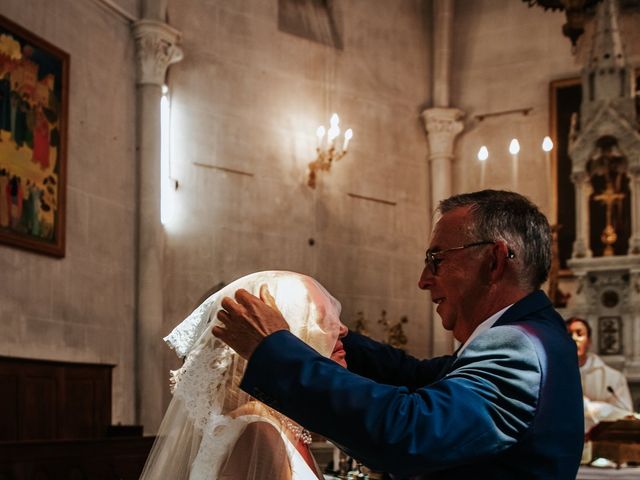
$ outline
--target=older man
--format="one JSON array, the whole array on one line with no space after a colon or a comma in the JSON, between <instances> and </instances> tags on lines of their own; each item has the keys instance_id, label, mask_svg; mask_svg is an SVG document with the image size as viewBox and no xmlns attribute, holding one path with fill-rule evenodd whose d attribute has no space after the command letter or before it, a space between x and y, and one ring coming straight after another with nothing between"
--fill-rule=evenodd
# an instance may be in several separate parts
<instances>
[{"instance_id":1,"label":"older man","mask_svg":"<svg viewBox=\"0 0 640 480\"><path fill-rule=\"evenodd\" d=\"M279 312L245 291L236 291L235 300L225 299L219 318L224 324L213 329L217 335L250 361L241 388L306 427L335 441L370 467L404 476L445 479L470 478L491 478L574 479L580 462L583 437L582 396L575 349L562 320L539 287L546 279L550 264L550 234L548 222L541 212L523 196L510 192L489 190L450 197L439 205L441 216L434 229L419 287L429 291L445 328L462 344L456 354L422 361L352 332L343 339L350 372L319 355L288 332Z\"/></svg>"}]
</instances>

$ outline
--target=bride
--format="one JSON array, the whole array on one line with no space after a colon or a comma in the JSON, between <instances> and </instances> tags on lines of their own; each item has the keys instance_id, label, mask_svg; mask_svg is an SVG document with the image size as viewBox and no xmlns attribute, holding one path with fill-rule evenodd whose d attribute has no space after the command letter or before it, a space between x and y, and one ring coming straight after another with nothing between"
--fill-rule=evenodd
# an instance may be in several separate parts
<instances>
[{"instance_id":1,"label":"bride","mask_svg":"<svg viewBox=\"0 0 640 480\"><path fill-rule=\"evenodd\" d=\"M233 282L207 299L166 337L165 341L184 360L183 367L171 373L173 396L141 476L141 480L171 479L176 480L257 480L268 479L315 480L323 478L309 450L312 435L299 425L240 390L239 386L246 362L211 333L211 327L217 322L216 313L221 309L220 302L226 296L232 296L237 289L242 288L257 296L260 292L281 311L292 333L321 353L346 367L345 354L340 340L348 331L339 318L341 306L320 284L310 277L292 272L268 271L249 275Z\"/></svg>"}]
</instances>

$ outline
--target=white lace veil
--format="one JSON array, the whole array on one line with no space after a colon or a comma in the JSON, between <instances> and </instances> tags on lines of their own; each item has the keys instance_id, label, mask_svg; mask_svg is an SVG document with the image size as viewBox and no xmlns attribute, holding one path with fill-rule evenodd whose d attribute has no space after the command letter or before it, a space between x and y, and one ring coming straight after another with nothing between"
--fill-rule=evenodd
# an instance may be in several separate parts
<instances>
[{"instance_id":1,"label":"white lace veil","mask_svg":"<svg viewBox=\"0 0 640 480\"><path fill-rule=\"evenodd\" d=\"M229 415L240 406L253 399L239 389L246 362L222 342L212 335L211 328L217 321L216 314L221 309L220 302L224 296L232 297L238 288L243 288L257 296L260 286L266 284L290 327L291 332L325 356L330 356L338 336L340 305L315 279L297 273L278 271L266 271L252 274L236 280L207 299L164 339L184 361L182 368L171 372L173 396L141 476L143 480L169 479L174 480L215 480L234 476L221 475L221 471L239 437L250 422L251 416L237 416ZM243 453L251 464L247 471L255 472L249 478L261 479L266 478L259 467L264 446L255 441L249 451Z\"/></svg>"}]
</instances>

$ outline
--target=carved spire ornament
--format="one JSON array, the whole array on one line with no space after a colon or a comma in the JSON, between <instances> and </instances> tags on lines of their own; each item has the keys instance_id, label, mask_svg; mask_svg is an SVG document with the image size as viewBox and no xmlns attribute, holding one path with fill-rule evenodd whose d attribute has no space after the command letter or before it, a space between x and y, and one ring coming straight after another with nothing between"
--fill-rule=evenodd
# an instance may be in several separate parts
<instances>
[{"instance_id":1,"label":"carved spire ornament","mask_svg":"<svg viewBox=\"0 0 640 480\"><path fill-rule=\"evenodd\" d=\"M632 69L625 53L624 36L621 30L620 7L618 0L603 0L598 7L591 41L582 74L582 101L580 115L573 120L568 149L572 170L571 178L575 186L576 236L571 259L566 263L571 270L576 288L564 315L584 317L593 327L593 347L610 365L623 370L630 382L640 384L640 296L636 291L640 260L640 125L637 116ZM615 348L611 348L612 326L615 326Z\"/></svg>"},{"instance_id":2,"label":"carved spire ornament","mask_svg":"<svg viewBox=\"0 0 640 480\"><path fill-rule=\"evenodd\" d=\"M617 197L616 209L623 211L621 219L615 223L625 226L623 230L618 230L615 241L612 232L613 225L608 222L600 227L606 229L606 234L596 236L607 240L588 246L595 253L604 244L608 254L616 241L621 242L617 250L626 248L629 253L637 254L640 237L640 226L631 221L640 207L640 192L634 190L634 179L628 177L634 166L640 165L640 138L633 87L632 69L626 55L620 24L618 1L606 0L599 5L587 60L582 73L582 88L583 94L580 116L574 123L570 137L568 153L571 158L574 178L578 178L578 173L586 173L590 178L592 199L591 203L576 201L576 232L582 231L586 221L590 221L590 229L595 229L597 224L593 219L595 197L603 193L610 182L615 194L625 193L629 206L621 210L623 197ZM578 243L583 240L577 235L573 253L574 258L581 258L585 251ZM595 206L609 214L611 208L601 202ZM574 181L577 193L581 186ZM624 186L630 183L631 188Z\"/></svg>"}]
</instances>

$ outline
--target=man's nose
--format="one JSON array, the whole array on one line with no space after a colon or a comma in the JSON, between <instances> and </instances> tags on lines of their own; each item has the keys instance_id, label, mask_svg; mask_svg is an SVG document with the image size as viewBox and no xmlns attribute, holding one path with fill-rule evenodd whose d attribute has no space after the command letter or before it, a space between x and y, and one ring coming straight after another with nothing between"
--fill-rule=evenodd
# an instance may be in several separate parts
<instances>
[{"instance_id":1,"label":"man's nose","mask_svg":"<svg viewBox=\"0 0 640 480\"><path fill-rule=\"evenodd\" d=\"M348 329L341 321L340 323L339 330L339 334L338 338L342 338L347 335L348 331Z\"/></svg>"},{"instance_id":2,"label":"man's nose","mask_svg":"<svg viewBox=\"0 0 640 480\"><path fill-rule=\"evenodd\" d=\"M423 290L427 290L431 287L432 283L433 276L431 272L427 266L425 266L420 277L418 284L419 288Z\"/></svg>"}]
</instances>

